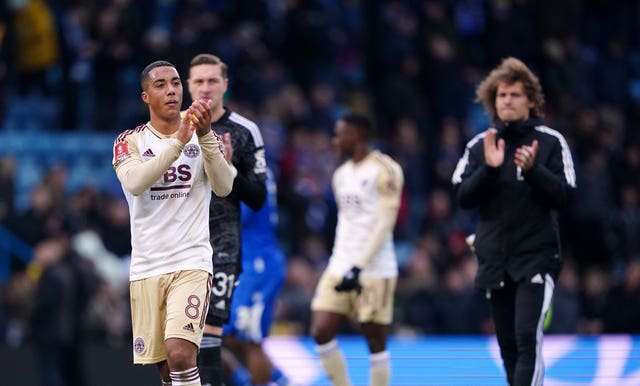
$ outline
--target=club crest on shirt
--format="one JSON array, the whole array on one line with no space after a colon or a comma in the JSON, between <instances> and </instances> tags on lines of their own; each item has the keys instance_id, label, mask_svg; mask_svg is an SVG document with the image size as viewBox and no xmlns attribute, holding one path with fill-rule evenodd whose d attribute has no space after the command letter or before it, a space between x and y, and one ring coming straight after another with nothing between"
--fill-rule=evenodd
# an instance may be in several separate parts
<instances>
[{"instance_id":1,"label":"club crest on shirt","mask_svg":"<svg viewBox=\"0 0 640 386\"><path fill-rule=\"evenodd\" d=\"M143 354L146 349L146 344L143 338L141 337L136 337L133 344L133 348L136 354Z\"/></svg>"},{"instance_id":2,"label":"club crest on shirt","mask_svg":"<svg viewBox=\"0 0 640 386\"><path fill-rule=\"evenodd\" d=\"M184 147L183 151L184 155L190 158L196 158L200 153L200 149L198 145L194 144L188 144Z\"/></svg>"}]
</instances>

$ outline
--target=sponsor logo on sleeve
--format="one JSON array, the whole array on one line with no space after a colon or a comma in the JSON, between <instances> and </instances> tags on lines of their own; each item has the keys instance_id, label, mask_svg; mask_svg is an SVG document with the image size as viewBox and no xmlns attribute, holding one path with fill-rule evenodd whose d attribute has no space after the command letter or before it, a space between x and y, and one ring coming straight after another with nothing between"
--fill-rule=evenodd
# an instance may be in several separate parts
<instances>
[{"instance_id":1,"label":"sponsor logo on sleeve","mask_svg":"<svg viewBox=\"0 0 640 386\"><path fill-rule=\"evenodd\" d=\"M116 165L127 159L131 157L131 155L128 148L128 144L125 140L120 142L116 143L114 147L114 164Z\"/></svg>"}]
</instances>

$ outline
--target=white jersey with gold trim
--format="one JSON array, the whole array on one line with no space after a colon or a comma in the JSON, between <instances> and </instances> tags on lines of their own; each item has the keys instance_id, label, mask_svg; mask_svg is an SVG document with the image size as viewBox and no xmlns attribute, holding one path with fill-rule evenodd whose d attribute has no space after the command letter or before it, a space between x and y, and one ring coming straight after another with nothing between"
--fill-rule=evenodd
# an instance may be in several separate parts
<instances>
[{"instance_id":1,"label":"white jersey with gold trim","mask_svg":"<svg viewBox=\"0 0 640 386\"><path fill-rule=\"evenodd\" d=\"M338 219L334 246L327 270L333 274L341 276L360 261L362 253L367 250L367 246L376 241L372 239L372 233L381 210L381 206L395 208L395 216L399 207L403 182L403 173L401 167L388 156L378 151L371 151L366 158L357 163L349 160L336 169L333 176L332 186L338 207ZM393 243L392 230L382 236L381 246L362 270L361 276L370 277L395 277L399 273ZM395 218L391 220L395 223Z\"/></svg>"},{"instance_id":2,"label":"white jersey with gold trim","mask_svg":"<svg viewBox=\"0 0 640 386\"><path fill-rule=\"evenodd\" d=\"M204 270L212 274L212 250L209 240L209 205L211 197L211 188L205 173L202 154L197 135L193 135L191 141L185 145L177 160L173 162L166 172L149 188L137 196L123 188L130 212L132 251L130 267L130 280L132 281L182 270ZM143 163L149 161L160 154L171 145L175 138L161 134L147 124L124 132L117 138L114 147L114 167L117 171L121 164L118 160L141 159Z\"/></svg>"}]
</instances>

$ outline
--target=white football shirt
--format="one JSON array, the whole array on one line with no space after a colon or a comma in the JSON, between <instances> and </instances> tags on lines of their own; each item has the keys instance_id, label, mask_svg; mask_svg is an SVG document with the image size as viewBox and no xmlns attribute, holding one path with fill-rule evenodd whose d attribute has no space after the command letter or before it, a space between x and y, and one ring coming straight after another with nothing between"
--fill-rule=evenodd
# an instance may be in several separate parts
<instances>
[{"instance_id":1,"label":"white football shirt","mask_svg":"<svg viewBox=\"0 0 640 386\"><path fill-rule=\"evenodd\" d=\"M212 274L212 250L209 240L209 205L211 197L211 188L205 173L202 154L197 135L193 135L191 141L185 145L177 160L173 162L164 175L149 188L137 196L122 187L129 206L130 216L132 251L130 267L130 280L132 281L182 270L204 270ZM116 171L123 162L130 158L137 158L146 162L159 155L176 140L172 137L161 134L148 124L126 131L119 136L114 144L114 167Z\"/></svg>"},{"instance_id":2,"label":"white football shirt","mask_svg":"<svg viewBox=\"0 0 640 386\"><path fill-rule=\"evenodd\" d=\"M327 270L333 274L341 276L359 261L362 253L372 241L372 231L377 220L380 206L395 207L396 216L400 203L403 180L402 168L388 156L378 151L372 151L367 157L356 164L350 159L335 170L332 183L335 197L338 207L338 219L335 240L331 256ZM398 268L394 248L392 230L383 236L381 247L362 270L361 276L386 278L397 276Z\"/></svg>"}]
</instances>

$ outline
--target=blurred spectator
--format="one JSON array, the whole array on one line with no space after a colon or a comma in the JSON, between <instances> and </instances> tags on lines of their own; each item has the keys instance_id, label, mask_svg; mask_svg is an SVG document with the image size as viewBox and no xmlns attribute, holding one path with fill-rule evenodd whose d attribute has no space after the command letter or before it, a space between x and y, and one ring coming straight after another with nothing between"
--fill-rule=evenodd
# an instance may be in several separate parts
<instances>
[{"instance_id":1,"label":"blurred spectator","mask_svg":"<svg viewBox=\"0 0 640 386\"><path fill-rule=\"evenodd\" d=\"M473 279L475 275L470 277L463 271L462 264L458 266L452 266L445 272L444 277L443 285L436 298L435 304L438 314L439 329L435 332L439 334L475 334L488 333L484 330L484 326L490 319L489 312L489 308L486 301L483 297L482 293L476 291L473 285ZM469 259L468 262L475 265L475 262Z\"/></svg>"},{"instance_id":2,"label":"blurred spectator","mask_svg":"<svg viewBox=\"0 0 640 386\"><path fill-rule=\"evenodd\" d=\"M416 122L406 117L395 122L393 129L392 141L390 145L390 153L403 169L405 181L403 204L400 209L396 226L396 237L406 240L415 238L418 234L423 217L425 203L424 196L430 187L430 176L426 175L423 167L429 154L426 147L423 143Z\"/></svg>"},{"instance_id":3,"label":"blurred spectator","mask_svg":"<svg viewBox=\"0 0 640 386\"><path fill-rule=\"evenodd\" d=\"M612 193L611 176L608 168L606 155L602 150L589 153L582 164L576 166L577 184L580 188L576 192L571 206L572 210L569 227L569 241L575 257L583 264L578 268L582 271L593 265L608 267L611 263L604 237L605 233L604 221L611 208L612 202Z\"/></svg>"},{"instance_id":4,"label":"blurred spectator","mask_svg":"<svg viewBox=\"0 0 640 386\"><path fill-rule=\"evenodd\" d=\"M64 85L61 89L61 128L65 130L74 130L89 122L89 117L94 108L91 104L90 84L92 73L92 60L95 52L95 43L90 37L91 8L86 4L77 3L71 5L60 21L60 29L62 34L61 45L62 54L61 58L62 74L62 81Z\"/></svg>"},{"instance_id":5,"label":"blurred spectator","mask_svg":"<svg viewBox=\"0 0 640 386\"><path fill-rule=\"evenodd\" d=\"M110 1L93 16L91 35L95 43L95 56L93 60L93 89L95 97L94 121L93 126L98 130L111 131L118 127L135 127L134 117L127 122L122 122L124 112L123 107L130 108L120 102L121 95L137 95L139 88L137 81L137 70L133 81L127 84L123 76L127 72L127 67L137 63L135 54L140 53L140 41L138 37L142 34L140 18L132 0L120 0L118 1Z\"/></svg>"},{"instance_id":6,"label":"blurred spectator","mask_svg":"<svg viewBox=\"0 0 640 386\"><path fill-rule=\"evenodd\" d=\"M52 91L46 80L46 73L58 63L60 57L59 46L59 37L53 12L45 0L29 0L22 2L16 2L12 23L15 36L16 59L15 67L18 72L18 91L22 97L32 94L40 94L49 95Z\"/></svg>"},{"instance_id":7,"label":"blurred spectator","mask_svg":"<svg viewBox=\"0 0 640 386\"><path fill-rule=\"evenodd\" d=\"M630 261L627 267L622 281L614 286L609 293L603 316L603 332L615 334L640 334L640 260L635 259Z\"/></svg>"},{"instance_id":8,"label":"blurred spectator","mask_svg":"<svg viewBox=\"0 0 640 386\"><path fill-rule=\"evenodd\" d=\"M287 266L287 271L284 284L277 302L275 313L276 326L275 327L277 333L286 334L306 334L309 328L311 315L309 306L318 278L319 271L306 259L298 256L294 256L289 259Z\"/></svg>"},{"instance_id":9,"label":"blurred spectator","mask_svg":"<svg viewBox=\"0 0 640 386\"><path fill-rule=\"evenodd\" d=\"M129 240L130 231L129 214L128 208L125 201L112 197L102 198L102 204L100 216L102 220L101 228L101 232L105 248L119 257L122 258L129 256L131 252L131 244Z\"/></svg>"},{"instance_id":10,"label":"blurred spectator","mask_svg":"<svg viewBox=\"0 0 640 386\"><path fill-rule=\"evenodd\" d=\"M436 333L438 328L436 319L435 300L438 289L438 273L432 259L427 243L424 239L417 242L406 266L401 270L396 293L398 298L397 303L401 316L399 323L401 331L406 332L411 331L415 333L428 334Z\"/></svg>"},{"instance_id":11,"label":"blurred spectator","mask_svg":"<svg viewBox=\"0 0 640 386\"><path fill-rule=\"evenodd\" d=\"M314 129L324 131L330 135L332 134L334 122L342 116L345 112L345 107L338 102L339 99L334 86L325 82L314 82L310 89L310 123Z\"/></svg>"},{"instance_id":12,"label":"blurred spectator","mask_svg":"<svg viewBox=\"0 0 640 386\"><path fill-rule=\"evenodd\" d=\"M606 47L595 66L595 84L599 99L604 103L611 104L617 106L626 106L627 100L627 86L629 79L629 67L626 58L626 54L629 50L625 47L626 42L620 38L615 38L611 37L606 43Z\"/></svg>"},{"instance_id":13,"label":"blurred spectator","mask_svg":"<svg viewBox=\"0 0 640 386\"><path fill-rule=\"evenodd\" d=\"M6 51L5 38L8 26L8 22L9 14L7 5L4 1L0 6L0 122L4 121L6 106L6 79L7 75L6 56L7 56Z\"/></svg>"},{"instance_id":14,"label":"blurred spectator","mask_svg":"<svg viewBox=\"0 0 640 386\"><path fill-rule=\"evenodd\" d=\"M584 273L581 288L581 315L579 323L579 333L586 334L600 334L604 332L604 317L610 289L610 278L607 272L600 268L591 267Z\"/></svg>"},{"instance_id":15,"label":"blurred spectator","mask_svg":"<svg viewBox=\"0 0 640 386\"><path fill-rule=\"evenodd\" d=\"M463 145L461 136L462 132L459 121L453 118L445 118L442 123L441 129L436 148L435 163L435 183L439 186L448 186L449 178L455 169L460 151Z\"/></svg>"},{"instance_id":16,"label":"blurred spectator","mask_svg":"<svg viewBox=\"0 0 640 386\"><path fill-rule=\"evenodd\" d=\"M4 222L8 217L11 214L15 211L14 201L15 191L14 185L15 165L16 160L12 157L6 156L0 158L0 224L4 224Z\"/></svg>"},{"instance_id":17,"label":"blurred spectator","mask_svg":"<svg viewBox=\"0 0 640 386\"><path fill-rule=\"evenodd\" d=\"M447 117L453 117L457 119L464 119L467 105L465 84L462 75L462 61L456 45L452 37L441 34L435 34L428 37L424 43L425 49L423 61L425 65L424 71L427 75L426 84L434 116L433 120L438 124Z\"/></svg>"},{"instance_id":18,"label":"blurred spectator","mask_svg":"<svg viewBox=\"0 0 640 386\"><path fill-rule=\"evenodd\" d=\"M54 83L52 79L53 73L60 61L60 47L58 30L53 11L46 0L26 0L26 1L6 3L11 15L8 36L11 43L8 48L12 55L6 55L16 78L15 83L16 94L12 97L10 109L14 110L13 118L10 122L14 129L37 129L44 126L51 128L57 128L55 105L59 102L54 97Z\"/></svg>"},{"instance_id":19,"label":"blurred spectator","mask_svg":"<svg viewBox=\"0 0 640 386\"><path fill-rule=\"evenodd\" d=\"M456 28L459 32L464 44L467 54L469 62L477 65L486 62L487 58L485 50L481 49L486 38L486 27L487 22L486 15L486 1L482 0L466 0L455 2L453 12L453 19L456 24Z\"/></svg>"},{"instance_id":20,"label":"blurred spectator","mask_svg":"<svg viewBox=\"0 0 640 386\"><path fill-rule=\"evenodd\" d=\"M461 256L454 256L454 251L448 248L452 235L458 231L453 221L452 210L453 205L451 196L448 191L442 188L437 188L432 190L427 198L427 203L423 217L423 221L420 228L422 233L431 235L436 239L432 240L440 247L438 253L432 255L433 258L440 272L445 272L447 264L455 264L459 262L451 260ZM465 246L465 252L467 251L464 242L464 235L462 235L462 246Z\"/></svg>"},{"instance_id":21,"label":"blurred spectator","mask_svg":"<svg viewBox=\"0 0 640 386\"><path fill-rule=\"evenodd\" d=\"M489 35L486 42L490 50L489 62L497 62L502 58L509 56L514 56L526 63L536 63L535 57L537 44L534 23L535 21L546 22L546 19L535 19L532 14L533 1L515 1L511 2L495 1L490 1L488 17ZM532 70L537 73L535 66Z\"/></svg>"},{"instance_id":22,"label":"blurred spectator","mask_svg":"<svg viewBox=\"0 0 640 386\"><path fill-rule=\"evenodd\" d=\"M639 192L633 185L625 184L620 187L619 192L619 203L617 207L612 210L605 224L608 245L611 252L612 264L615 273L619 274L627 269L632 269L628 265L631 259L636 256L640 256L640 221L640 201Z\"/></svg>"},{"instance_id":23,"label":"blurred spectator","mask_svg":"<svg viewBox=\"0 0 640 386\"><path fill-rule=\"evenodd\" d=\"M383 88L387 97L380 101L382 110L380 123L386 126L400 125L405 122L410 122L419 129L420 134L426 135L428 141L431 134L429 129L430 117L429 105L424 87L425 78L423 64L415 53L405 53L400 56L392 71L384 77L385 81Z\"/></svg>"},{"instance_id":24,"label":"blurred spectator","mask_svg":"<svg viewBox=\"0 0 640 386\"><path fill-rule=\"evenodd\" d=\"M60 386L85 386L89 385L85 372L85 321L88 309L96 290L97 281L91 265L81 259L71 251L68 239L64 236L40 242L34 251L34 259L28 271L31 278L36 282L31 329L37 352L42 384Z\"/></svg>"},{"instance_id":25,"label":"blurred spectator","mask_svg":"<svg viewBox=\"0 0 640 386\"><path fill-rule=\"evenodd\" d=\"M8 229L14 233L28 244L32 246L45 239L51 237L60 236L66 232L65 226L65 219L59 207L54 206L53 195L50 189L43 185L38 185L30 194L30 199L29 206L25 212L21 213L13 213L7 220L6 224Z\"/></svg>"}]
</instances>

